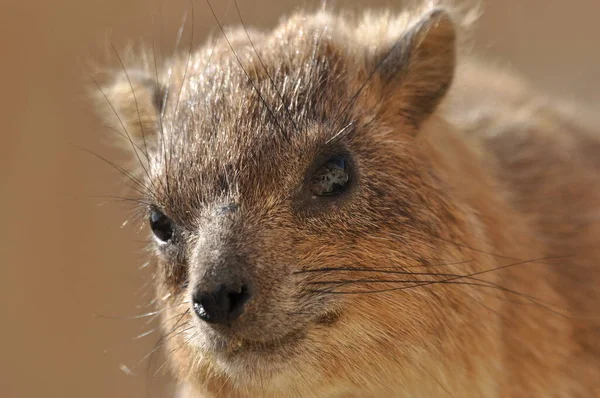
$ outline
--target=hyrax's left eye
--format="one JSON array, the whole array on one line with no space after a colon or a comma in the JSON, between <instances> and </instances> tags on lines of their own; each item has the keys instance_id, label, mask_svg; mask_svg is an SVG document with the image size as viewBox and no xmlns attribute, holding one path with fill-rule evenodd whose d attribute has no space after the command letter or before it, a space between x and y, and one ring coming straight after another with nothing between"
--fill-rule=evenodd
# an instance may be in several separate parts
<instances>
[{"instance_id":1,"label":"hyrax's left eye","mask_svg":"<svg viewBox=\"0 0 600 398\"><path fill-rule=\"evenodd\" d=\"M329 196L338 194L344 191L349 183L350 179L349 171L347 166L347 162L342 156L333 156L319 168L317 170L311 178L310 183L310 191L316 196Z\"/></svg>"},{"instance_id":2,"label":"hyrax's left eye","mask_svg":"<svg viewBox=\"0 0 600 398\"><path fill-rule=\"evenodd\" d=\"M158 240L163 243L167 242L172 238L173 234L173 222L163 213L157 210L153 209L150 213L149 218L149 222L153 233Z\"/></svg>"}]
</instances>

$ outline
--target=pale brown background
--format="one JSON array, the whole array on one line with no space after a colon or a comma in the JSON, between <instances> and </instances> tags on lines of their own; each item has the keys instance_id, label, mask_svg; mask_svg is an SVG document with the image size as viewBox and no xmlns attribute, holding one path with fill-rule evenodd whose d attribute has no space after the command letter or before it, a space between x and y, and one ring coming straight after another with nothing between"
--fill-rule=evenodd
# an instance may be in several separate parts
<instances>
[{"instance_id":1,"label":"pale brown background","mask_svg":"<svg viewBox=\"0 0 600 398\"><path fill-rule=\"evenodd\" d=\"M106 319L143 313L148 297L141 288L149 279L149 270L140 270L145 234L132 227L119 228L132 209L116 202L99 206L104 200L93 196L124 194L119 175L106 164L77 148L84 147L118 162L123 158L106 144L111 134L94 115L83 91L90 83L91 61L102 61L109 42L122 50L130 40L151 42L154 31L159 48L172 49L177 28L193 0L92 0L0 0L0 119L2 123L0 154L0 397L146 397L147 361L136 367L136 363L150 352L156 340L156 333L135 341L131 338L153 327L142 320ZM476 37L476 49L525 74L546 91L585 100L597 109L600 96L600 54L599 50L600 25L597 21L600 3L594 0L483 0L484 10ZM289 0L238 0L247 23L269 26L282 14L304 2ZM195 0L195 28L196 42L216 26L204 0ZM400 1L337 1L338 7L351 4L399 6ZM220 16L224 14L226 0L213 0ZM132 376L121 370L121 364L133 370ZM150 389L165 383L159 377ZM152 396L169 396L157 389ZM226 21L235 22L233 9Z\"/></svg>"}]
</instances>

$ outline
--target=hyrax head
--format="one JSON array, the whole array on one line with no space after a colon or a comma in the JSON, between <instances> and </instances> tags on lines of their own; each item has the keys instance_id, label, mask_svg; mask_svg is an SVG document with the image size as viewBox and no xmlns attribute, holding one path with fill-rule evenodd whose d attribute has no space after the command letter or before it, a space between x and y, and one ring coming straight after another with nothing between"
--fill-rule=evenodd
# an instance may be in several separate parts
<instances>
[{"instance_id":1,"label":"hyrax head","mask_svg":"<svg viewBox=\"0 0 600 398\"><path fill-rule=\"evenodd\" d=\"M361 19L343 18L324 13L295 15L267 34L242 29L226 31L198 51L172 59L157 80L152 63L119 72L111 85L103 87L103 95L110 103L108 115L122 132L137 166L157 258L157 286L164 327L178 373L190 379L222 376L248 382L248 375L274 375L287 372L304 377L332 365L343 372L348 354L362 348L385 356L393 341L421 338L437 326L435 321L423 320L422 314L439 305L437 298L405 292L385 272L421 266L435 256L435 242L428 238L441 228L449 209L426 156L421 155L416 138L425 124L429 122L452 81L455 62L455 29L447 12L429 7L412 16L368 15ZM410 274L397 279L419 280Z\"/></svg>"}]
</instances>

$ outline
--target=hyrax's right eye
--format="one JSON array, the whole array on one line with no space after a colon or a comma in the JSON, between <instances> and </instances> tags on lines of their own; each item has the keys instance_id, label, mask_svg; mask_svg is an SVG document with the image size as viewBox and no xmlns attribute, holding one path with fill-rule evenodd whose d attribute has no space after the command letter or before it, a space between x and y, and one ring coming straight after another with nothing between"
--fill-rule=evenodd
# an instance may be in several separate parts
<instances>
[{"instance_id":1,"label":"hyrax's right eye","mask_svg":"<svg viewBox=\"0 0 600 398\"><path fill-rule=\"evenodd\" d=\"M310 189L313 195L318 196L332 196L340 194L346 189L350 179L348 164L345 158L341 156L333 156L318 169L311 179L310 184Z\"/></svg>"},{"instance_id":2,"label":"hyrax's right eye","mask_svg":"<svg viewBox=\"0 0 600 398\"><path fill-rule=\"evenodd\" d=\"M173 234L173 224L172 220L163 213L157 210L151 210L149 220L152 231L157 239L162 242L168 242L172 238Z\"/></svg>"}]
</instances>

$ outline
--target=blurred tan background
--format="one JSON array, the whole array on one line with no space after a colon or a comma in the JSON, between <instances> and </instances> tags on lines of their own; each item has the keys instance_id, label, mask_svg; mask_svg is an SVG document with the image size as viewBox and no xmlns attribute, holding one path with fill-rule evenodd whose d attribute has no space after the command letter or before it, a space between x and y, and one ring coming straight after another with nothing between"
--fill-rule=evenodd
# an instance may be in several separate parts
<instances>
[{"instance_id":1,"label":"blurred tan background","mask_svg":"<svg viewBox=\"0 0 600 398\"><path fill-rule=\"evenodd\" d=\"M131 41L155 42L164 53L172 50L183 15L195 1L195 43L217 27L204 0L0 0L0 68L1 74L0 119L3 123L0 147L0 350L0 397L170 397L160 386L166 386L168 377L151 378L164 359L158 356L153 370L147 371L148 360L141 360L152 350L158 338L156 332L138 339L134 337L157 326L145 320L121 318L146 313L151 269L142 269L145 234L130 226L120 227L132 212L129 206L97 197L124 194L124 185L115 169L77 147L83 147L119 163L123 158L107 144L114 134L102 127L85 96L85 87L91 85L92 61L103 61L110 42L121 50ZM599 3L595 0L482 0L484 13L479 22L475 39L476 50L528 76L535 84L548 92L582 100L599 110L600 98ZM316 5L318 1L270 0L238 0L245 22L269 27L283 14L303 4ZM336 1L337 8L351 5L400 7L401 1ZM212 0L219 15L223 17L228 0ZM234 8L224 22L236 22ZM189 24L183 37L189 37Z\"/></svg>"}]
</instances>

